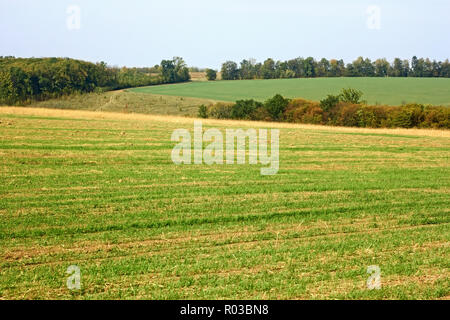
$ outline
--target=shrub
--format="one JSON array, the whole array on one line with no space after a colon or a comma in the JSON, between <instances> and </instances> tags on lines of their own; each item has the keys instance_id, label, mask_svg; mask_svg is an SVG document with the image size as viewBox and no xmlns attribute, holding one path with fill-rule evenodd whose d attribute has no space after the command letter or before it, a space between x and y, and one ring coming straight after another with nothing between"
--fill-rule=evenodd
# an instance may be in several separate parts
<instances>
[{"instance_id":1,"label":"shrub","mask_svg":"<svg viewBox=\"0 0 450 320\"><path fill-rule=\"evenodd\" d=\"M208 109L208 116L212 118L221 119L232 119L231 115L233 104L227 103L222 103L220 102L210 106Z\"/></svg>"},{"instance_id":2,"label":"shrub","mask_svg":"<svg viewBox=\"0 0 450 320\"><path fill-rule=\"evenodd\" d=\"M285 99L285 98L278 94L273 97L272 98L267 100L264 104L264 106L270 115L273 121L274 120L281 120L283 113L286 109L289 103L289 99Z\"/></svg>"},{"instance_id":3,"label":"shrub","mask_svg":"<svg viewBox=\"0 0 450 320\"><path fill-rule=\"evenodd\" d=\"M389 110L393 107L371 106L362 106L357 112L358 119L360 127L365 127L378 128L387 126L387 117Z\"/></svg>"},{"instance_id":4,"label":"shrub","mask_svg":"<svg viewBox=\"0 0 450 320\"><path fill-rule=\"evenodd\" d=\"M337 105L340 101L340 96L338 95L328 95L326 98L320 101L320 107L321 107L323 111L328 112Z\"/></svg>"},{"instance_id":5,"label":"shrub","mask_svg":"<svg viewBox=\"0 0 450 320\"><path fill-rule=\"evenodd\" d=\"M342 102L338 105L339 111L336 120L335 124L342 126L358 127L360 123L359 120L358 111L360 110L361 106L357 104L351 104L343 102Z\"/></svg>"},{"instance_id":6,"label":"shrub","mask_svg":"<svg viewBox=\"0 0 450 320\"><path fill-rule=\"evenodd\" d=\"M432 128L445 128L450 129L450 107L434 107L430 106L424 108L424 117L423 121L420 125L421 127Z\"/></svg>"},{"instance_id":7,"label":"shrub","mask_svg":"<svg viewBox=\"0 0 450 320\"><path fill-rule=\"evenodd\" d=\"M324 122L324 113L322 109L318 106L310 106L312 107L308 108L304 114L301 119L302 123L315 124L323 124Z\"/></svg>"},{"instance_id":8,"label":"shrub","mask_svg":"<svg viewBox=\"0 0 450 320\"><path fill-rule=\"evenodd\" d=\"M311 118L312 114L318 114L318 107L323 115L323 110L319 107L319 103L302 99L295 99L290 101L284 113L284 119L289 122L301 123L305 121L312 121ZM310 123L316 123L317 118L314 122L307 122ZM310 111L314 109L316 111ZM308 115L305 117L306 113Z\"/></svg>"},{"instance_id":9,"label":"shrub","mask_svg":"<svg viewBox=\"0 0 450 320\"><path fill-rule=\"evenodd\" d=\"M208 109L205 105L201 105L199 108L198 113L198 117L203 118L208 118Z\"/></svg>"},{"instance_id":10,"label":"shrub","mask_svg":"<svg viewBox=\"0 0 450 320\"><path fill-rule=\"evenodd\" d=\"M415 104L416 105L407 105L398 107L391 112L390 117L390 122L392 127L396 127L409 128L418 127L423 120L423 106Z\"/></svg>"},{"instance_id":11,"label":"shrub","mask_svg":"<svg viewBox=\"0 0 450 320\"><path fill-rule=\"evenodd\" d=\"M250 120L254 118L254 113L256 109L262 106L262 103L256 101L252 99L250 100L240 100L235 103L232 108L231 115L233 119L248 119Z\"/></svg>"},{"instance_id":12,"label":"shrub","mask_svg":"<svg viewBox=\"0 0 450 320\"><path fill-rule=\"evenodd\" d=\"M252 120L265 121L270 121L272 120L270 115L267 110L264 106L263 106L256 108L252 115Z\"/></svg>"}]
</instances>

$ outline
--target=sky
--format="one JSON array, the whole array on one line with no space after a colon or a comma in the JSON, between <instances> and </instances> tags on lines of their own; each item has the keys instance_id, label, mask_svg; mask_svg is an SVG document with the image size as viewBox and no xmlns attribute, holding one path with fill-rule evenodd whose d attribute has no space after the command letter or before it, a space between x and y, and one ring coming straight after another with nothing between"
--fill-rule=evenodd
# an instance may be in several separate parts
<instances>
[{"instance_id":1,"label":"sky","mask_svg":"<svg viewBox=\"0 0 450 320\"><path fill-rule=\"evenodd\" d=\"M440 60L450 59L450 0L339 0L308 1L298 0L166 0L162 1L146 0L0 0L0 56L33 57L68 57L95 62L103 61L116 66L152 66L174 56L182 56L189 66L220 68L220 64L230 59L237 62L250 58L262 61L269 57L279 60L285 60L297 57L337 58L349 63L361 55L372 59L385 58L391 61L396 57L409 60L413 55Z\"/></svg>"}]
</instances>

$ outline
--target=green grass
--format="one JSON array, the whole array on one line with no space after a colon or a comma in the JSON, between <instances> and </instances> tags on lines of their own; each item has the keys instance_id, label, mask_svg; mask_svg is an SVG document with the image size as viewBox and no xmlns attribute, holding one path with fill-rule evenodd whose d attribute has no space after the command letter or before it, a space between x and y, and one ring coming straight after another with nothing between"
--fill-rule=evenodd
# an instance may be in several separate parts
<instances>
[{"instance_id":1,"label":"green grass","mask_svg":"<svg viewBox=\"0 0 450 320\"><path fill-rule=\"evenodd\" d=\"M175 128L192 129L192 119L21 108L0 108L0 152L1 157L0 214L0 298L5 299L217 299L335 299L441 299L450 296L450 201L449 134L443 131L375 130L342 129L279 124L204 120L204 127L216 127L222 130L228 127L280 126L280 170L277 176L260 176L260 166L240 165L217 166L195 165L175 166L169 156L174 145L169 138ZM82 273L81 292L71 292L66 287L66 268L78 264ZM366 289L367 269L370 265L380 265L382 289L371 291Z\"/></svg>"},{"instance_id":2,"label":"green grass","mask_svg":"<svg viewBox=\"0 0 450 320\"><path fill-rule=\"evenodd\" d=\"M251 99L264 100L278 93L290 98L303 98L316 101L323 99L328 94L336 94L343 88L351 87L364 91L364 98L371 104L399 105L405 103L413 102L437 105L450 105L450 79L438 78L317 78L315 79L287 79L265 80L222 81L210 82L195 82L172 85L165 85L130 89L134 92L201 98L233 102L240 99Z\"/></svg>"}]
</instances>

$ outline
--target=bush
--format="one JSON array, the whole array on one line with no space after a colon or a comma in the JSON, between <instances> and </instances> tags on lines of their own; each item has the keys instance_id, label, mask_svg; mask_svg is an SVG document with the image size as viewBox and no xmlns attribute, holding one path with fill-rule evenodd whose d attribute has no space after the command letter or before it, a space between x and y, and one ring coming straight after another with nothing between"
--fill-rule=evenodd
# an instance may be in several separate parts
<instances>
[{"instance_id":1,"label":"bush","mask_svg":"<svg viewBox=\"0 0 450 320\"><path fill-rule=\"evenodd\" d=\"M262 106L262 103L256 101L252 99L250 100L241 100L237 101L235 105L233 105L232 110L232 118L235 119L246 119L250 120L254 119L254 113L256 109Z\"/></svg>"},{"instance_id":2,"label":"bush","mask_svg":"<svg viewBox=\"0 0 450 320\"><path fill-rule=\"evenodd\" d=\"M336 119L335 124L341 126L358 127L359 125L359 121L357 113L361 106L356 104L340 103L338 107L339 107L339 111Z\"/></svg>"},{"instance_id":3,"label":"bush","mask_svg":"<svg viewBox=\"0 0 450 320\"><path fill-rule=\"evenodd\" d=\"M410 128L417 127L423 122L424 116L423 111L424 107L421 105L407 105L398 107L390 113L390 123L392 127Z\"/></svg>"},{"instance_id":4,"label":"bush","mask_svg":"<svg viewBox=\"0 0 450 320\"><path fill-rule=\"evenodd\" d=\"M323 124L324 122L324 113L322 109L318 106L309 108L308 109L302 117L302 119L301 117L302 123L315 124Z\"/></svg>"},{"instance_id":5,"label":"bush","mask_svg":"<svg viewBox=\"0 0 450 320\"><path fill-rule=\"evenodd\" d=\"M258 107L253 113L252 116L252 120L263 121L272 121L272 119L266 108L264 106L260 106L262 107Z\"/></svg>"},{"instance_id":6,"label":"bush","mask_svg":"<svg viewBox=\"0 0 450 320\"><path fill-rule=\"evenodd\" d=\"M435 107L429 106L424 108L424 117L423 122L419 126L426 128L434 128L438 129L443 128L450 128L450 107Z\"/></svg>"},{"instance_id":7,"label":"bush","mask_svg":"<svg viewBox=\"0 0 450 320\"><path fill-rule=\"evenodd\" d=\"M205 105L201 105L199 108L198 113L198 117L203 118L208 118L208 109Z\"/></svg>"},{"instance_id":8,"label":"bush","mask_svg":"<svg viewBox=\"0 0 450 320\"><path fill-rule=\"evenodd\" d=\"M289 122L302 123L323 123L323 111L320 107L319 103L302 99L295 99L290 101L284 113L284 119ZM320 122L319 121L319 117L315 116L321 113Z\"/></svg>"},{"instance_id":9,"label":"bush","mask_svg":"<svg viewBox=\"0 0 450 320\"><path fill-rule=\"evenodd\" d=\"M222 103L220 102L213 105L208 108L208 117L212 118L221 119L231 119L232 117L232 112L233 104L227 103Z\"/></svg>"},{"instance_id":10,"label":"bush","mask_svg":"<svg viewBox=\"0 0 450 320\"><path fill-rule=\"evenodd\" d=\"M320 101L320 107L321 107L323 111L328 112L333 108L337 106L337 105L340 101L340 95L328 95L326 98Z\"/></svg>"},{"instance_id":11,"label":"bush","mask_svg":"<svg viewBox=\"0 0 450 320\"><path fill-rule=\"evenodd\" d=\"M359 127L363 127L378 128L387 126L387 116L389 111L393 107L370 106L362 106L357 112L358 120L359 124L358 125Z\"/></svg>"},{"instance_id":12,"label":"bush","mask_svg":"<svg viewBox=\"0 0 450 320\"><path fill-rule=\"evenodd\" d=\"M289 103L289 99L285 99L285 98L278 94L272 98L268 100L264 103L264 106L269 114L271 116L272 120L281 120L284 113Z\"/></svg>"}]
</instances>

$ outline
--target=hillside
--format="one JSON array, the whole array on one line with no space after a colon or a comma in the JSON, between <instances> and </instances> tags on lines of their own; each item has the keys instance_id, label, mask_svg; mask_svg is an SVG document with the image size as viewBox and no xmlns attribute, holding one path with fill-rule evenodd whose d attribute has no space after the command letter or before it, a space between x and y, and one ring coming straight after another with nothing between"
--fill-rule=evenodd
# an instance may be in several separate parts
<instances>
[{"instance_id":1,"label":"hillside","mask_svg":"<svg viewBox=\"0 0 450 320\"><path fill-rule=\"evenodd\" d=\"M200 98L233 102L240 99L251 99L264 100L276 94L291 98L302 98L315 101L321 100L328 94L336 94L343 88L349 87L361 90L369 104L400 105L404 103L420 103L438 105L450 105L450 79L444 78L315 78L313 79L285 79L263 80L247 80L204 82L195 82L172 85L164 85L130 89L134 92Z\"/></svg>"},{"instance_id":2,"label":"hillside","mask_svg":"<svg viewBox=\"0 0 450 320\"><path fill-rule=\"evenodd\" d=\"M47 108L51 108L69 110L80 110L101 111L130 113L173 115L186 116L193 117L198 115L198 107L202 104L209 104L216 101L208 99L184 97L176 97L133 92L126 90L120 90L116 91L111 91L103 93L93 93L82 95L73 95L45 101L32 103L31 107Z\"/></svg>"}]
</instances>

